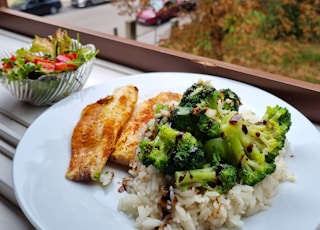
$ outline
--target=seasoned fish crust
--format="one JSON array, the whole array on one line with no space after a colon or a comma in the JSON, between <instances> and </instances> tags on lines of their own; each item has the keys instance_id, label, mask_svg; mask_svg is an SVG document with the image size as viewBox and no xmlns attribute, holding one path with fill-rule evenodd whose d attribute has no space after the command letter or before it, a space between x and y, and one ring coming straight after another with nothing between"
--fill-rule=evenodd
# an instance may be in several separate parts
<instances>
[{"instance_id":1,"label":"seasoned fish crust","mask_svg":"<svg viewBox=\"0 0 320 230\"><path fill-rule=\"evenodd\" d=\"M142 137L140 132L141 128L149 122L154 116L154 105L159 102L163 103L167 103L171 101L175 101L179 102L181 99L181 94L170 92L161 92L154 97L144 101L138 104L133 113L131 117L124 127L118 140L116 144L115 151L111 155L109 160L115 163L123 165L128 166L135 155L135 150L139 143Z\"/></svg>"},{"instance_id":2,"label":"seasoned fish crust","mask_svg":"<svg viewBox=\"0 0 320 230\"><path fill-rule=\"evenodd\" d=\"M136 105L138 98L138 89L132 85L118 87L114 90L113 95L108 96L96 102L86 106L82 111L81 116L73 131L71 147L71 160L66 174L66 178L76 181L89 181L98 179L111 153L114 151L116 142L121 130L132 114Z\"/></svg>"}]
</instances>

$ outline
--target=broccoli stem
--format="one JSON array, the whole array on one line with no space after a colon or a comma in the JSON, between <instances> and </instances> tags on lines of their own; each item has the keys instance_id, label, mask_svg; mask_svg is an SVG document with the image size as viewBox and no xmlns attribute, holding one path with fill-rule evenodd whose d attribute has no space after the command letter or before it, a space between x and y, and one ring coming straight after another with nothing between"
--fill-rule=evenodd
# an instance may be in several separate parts
<instances>
[{"instance_id":1,"label":"broccoli stem","mask_svg":"<svg viewBox=\"0 0 320 230\"><path fill-rule=\"evenodd\" d=\"M203 168L183 171L175 171L175 177L176 185L182 188L187 189L191 187L196 187L207 190L214 190L222 194L226 193L236 184L237 178L237 169L231 165L227 164L220 164L218 165L214 165L212 166L208 165L204 165Z\"/></svg>"},{"instance_id":2,"label":"broccoli stem","mask_svg":"<svg viewBox=\"0 0 320 230\"><path fill-rule=\"evenodd\" d=\"M215 184L217 181L216 167L211 166L213 167L206 167L199 169L190 170L182 171L177 171L175 174L175 178L177 186L182 187L193 185L197 185L201 186L205 185L207 186L210 184Z\"/></svg>"}]
</instances>

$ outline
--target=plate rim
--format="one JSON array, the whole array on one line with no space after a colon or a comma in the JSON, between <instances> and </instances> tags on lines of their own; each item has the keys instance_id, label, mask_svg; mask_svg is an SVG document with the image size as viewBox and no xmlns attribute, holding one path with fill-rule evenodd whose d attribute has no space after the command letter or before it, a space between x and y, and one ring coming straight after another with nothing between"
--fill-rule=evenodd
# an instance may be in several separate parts
<instances>
[{"instance_id":1,"label":"plate rim","mask_svg":"<svg viewBox=\"0 0 320 230\"><path fill-rule=\"evenodd\" d=\"M13 187L15 196L19 205L23 212L27 217L30 222L36 227L40 226L37 222L33 217L29 215L20 195L16 185L17 181L16 173L16 162L20 154L20 149L24 143L23 141L26 135L33 130L34 125L40 120L57 107L64 104L65 105L72 102L79 94L84 93L88 93L90 90L101 87L108 84L108 82L104 82L96 85L91 86L73 94L51 106L37 117L28 128L26 132L19 142L16 149L16 153L13 158L13 165L12 169L13 181ZM174 75L183 77L184 76L188 76L192 78L198 78L202 76L205 78L217 78L224 81L229 82L233 82L233 84L241 84L254 90L258 90L262 93L275 98L283 103L288 105L291 111L303 118L304 120L309 126L314 128L313 130L319 135L317 130L309 119L293 106L284 100L262 89L255 86L250 85L246 83L240 82L230 79L211 75L195 73L173 72L154 72L150 73L145 73L130 75L125 77L110 79L110 81L118 82L127 81L131 79L137 78L154 77L158 77L159 74L163 75L167 75L167 77ZM213 81L212 80L212 84L215 85Z\"/></svg>"}]
</instances>

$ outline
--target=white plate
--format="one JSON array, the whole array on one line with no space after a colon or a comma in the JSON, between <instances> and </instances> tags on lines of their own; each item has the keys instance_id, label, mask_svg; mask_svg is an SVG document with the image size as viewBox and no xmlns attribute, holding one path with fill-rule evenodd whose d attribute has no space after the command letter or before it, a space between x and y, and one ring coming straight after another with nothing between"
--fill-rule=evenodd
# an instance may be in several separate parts
<instances>
[{"instance_id":1,"label":"white plate","mask_svg":"<svg viewBox=\"0 0 320 230\"><path fill-rule=\"evenodd\" d=\"M224 88L229 87L239 95L245 107L251 109L260 116L264 113L266 105L277 105L286 106L292 114L292 127L288 134L288 138L291 144L291 149L287 154L287 161L290 171L296 175L296 182L281 184L279 191L268 210L245 219L244 229L314 229L320 221L319 177L320 173L320 134L308 119L303 116L300 112L282 100L266 92L254 87L234 81L206 75L179 73L148 73L112 80L105 84L98 85L88 88L61 101L50 108L39 117L29 128L19 144L14 158L13 175L15 193L20 206L27 217L37 229L53 230L88 229L133 229L134 221L124 214L117 210L118 199L126 194L118 192L119 182L127 171L113 165L107 164L108 169L115 171L115 178L110 186L104 188L100 186L77 183L67 180L64 176L68 166L70 157L70 142L72 130L79 118L81 111L86 105L112 93L114 88L131 83L139 88L139 99L142 100L155 95L160 91L170 90L176 92L182 92L189 86L200 79L209 79L216 88Z\"/></svg>"}]
</instances>

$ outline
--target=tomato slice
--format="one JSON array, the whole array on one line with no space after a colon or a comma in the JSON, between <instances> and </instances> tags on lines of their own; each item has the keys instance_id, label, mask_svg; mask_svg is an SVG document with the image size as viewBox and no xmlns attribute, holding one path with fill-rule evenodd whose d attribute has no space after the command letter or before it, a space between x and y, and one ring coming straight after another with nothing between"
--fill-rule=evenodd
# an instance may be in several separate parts
<instances>
[{"instance_id":1,"label":"tomato slice","mask_svg":"<svg viewBox=\"0 0 320 230\"><path fill-rule=\"evenodd\" d=\"M17 56L13 55L10 57L10 61L14 62L15 60L16 62L16 57Z\"/></svg>"},{"instance_id":2,"label":"tomato slice","mask_svg":"<svg viewBox=\"0 0 320 230\"><path fill-rule=\"evenodd\" d=\"M77 69L77 65L73 64L68 64L68 68L73 69L73 70Z\"/></svg>"},{"instance_id":3,"label":"tomato slice","mask_svg":"<svg viewBox=\"0 0 320 230\"><path fill-rule=\"evenodd\" d=\"M68 64L64 62L59 62L55 63L55 70L60 71L64 70L68 68Z\"/></svg>"},{"instance_id":4,"label":"tomato slice","mask_svg":"<svg viewBox=\"0 0 320 230\"><path fill-rule=\"evenodd\" d=\"M73 70L77 68L76 65L70 64L63 62L58 62L56 63L55 64L55 70L59 71L70 70L70 69Z\"/></svg>"},{"instance_id":5,"label":"tomato slice","mask_svg":"<svg viewBox=\"0 0 320 230\"><path fill-rule=\"evenodd\" d=\"M67 62L69 61L77 58L77 53L73 53L67 54L69 53L62 53L64 54L59 54L56 58L56 62Z\"/></svg>"},{"instance_id":6,"label":"tomato slice","mask_svg":"<svg viewBox=\"0 0 320 230\"><path fill-rule=\"evenodd\" d=\"M67 70L73 69L71 70L77 69L77 66L73 64L69 63L67 62L69 62L77 57L77 55L76 53L72 53L68 54L69 53L65 53L57 56L55 60L56 61L56 65L55 69L59 71L61 71L65 69Z\"/></svg>"},{"instance_id":7,"label":"tomato slice","mask_svg":"<svg viewBox=\"0 0 320 230\"><path fill-rule=\"evenodd\" d=\"M12 64L9 62L5 62L3 63L2 64L2 70L3 72L7 72L9 69L13 68Z\"/></svg>"},{"instance_id":8,"label":"tomato slice","mask_svg":"<svg viewBox=\"0 0 320 230\"><path fill-rule=\"evenodd\" d=\"M72 59L77 59L78 58L78 54L76 53L71 53L68 55L72 57Z\"/></svg>"},{"instance_id":9,"label":"tomato slice","mask_svg":"<svg viewBox=\"0 0 320 230\"><path fill-rule=\"evenodd\" d=\"M61 54L56 57L54 61L46 59L42 57L36 56L34 60L34 63L37 64L41 64L43 69L45 69L51 71L58 71L60 72L66 70L73 70L77 69L77 66L67 62L69 62L75 58L77 54L75 53L70 54L64 53L66 54Z\"/></svg>"},{"instance_id":10,"label":"tomato slice","mask_svg":"<svg viewBox=\"0 0 320 230\"><path fill-rule=\"evenodd\" d=\"M61 62L66 62L72 60L67 54L61 54L57 56L55 61L58 63Z\"/></svg>"},{"instance_id":11,"label":"tomato slice","mask_svg":"<svg viewBox=\"0 0 320 230\"><path fill-rule=\"evenodd\" d=\"M39 56L35 57L34 63L37 64L41 64L42 68L47 70L51 71L55 70L55 62L47 59L45 59L41 57L37 57Z\"/></svg>"}]
</instances>

